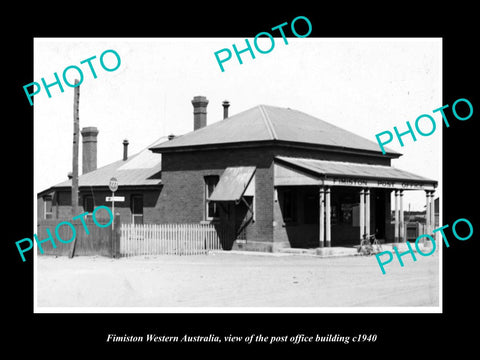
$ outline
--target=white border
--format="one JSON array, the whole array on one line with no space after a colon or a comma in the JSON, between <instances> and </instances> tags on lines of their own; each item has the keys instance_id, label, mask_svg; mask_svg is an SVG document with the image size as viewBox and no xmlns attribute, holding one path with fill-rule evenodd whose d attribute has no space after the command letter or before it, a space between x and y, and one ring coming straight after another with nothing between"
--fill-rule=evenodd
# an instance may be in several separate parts
<instances>
[{"instance_id":1,"label":"white border","mask_svg":"<svg viewBox=\"0 0 480 360\"><path fill-rule=\"evenodd\" d=\"M35 245L33 249L34 282L33 309L33 313L155 313L162 313L169 314L176 313L180 314L189 313L193 314L202 313L227 313L231 314L242 313L276 313L280 314L291 313L339 313L339 314L350 313L443 313L443 248L437 237L437 245L439 249L439 306L431 307L424 307L420 306L416 307L40 307L37 305L38 301L37 286L38 275L37 268L37 251ZM441 69L443 69L443 38L433 37L428 38L393 38L399 41L411 41L429 39L442 39L442 44L439 56ZM444 192L442 179L439 179L442 183L439 205L439 223L443 225L443 194ZM34 198L34 223L33 233L36 233L37 225L37 194L33 194ZM355 40L380 40L376 38L331 38L326 40L334 41ZM443 141L443 126L440 126L440 131L439 152L442 155ZM443 100L443 76L440 76L438 86L441 90L441 96ZM104 41L104 38L87 38L88 41ZM440 162L440 174L443 175L443 158ZM188 40L188 38L175 38L176 43L183 40ZM149 39L139 38L135 38L136 41L149 41ZM47 38L35 38L35 41L41 41ZM34 175L38 165L34 163ZM391 40L392 38L380 38L386 40ZM56 39L48 38L49 42ZM81 38L71 38L77 40L81 40ZM121 40L121 38L115 38L115 40ZM35 135L34 137L34 149L35 147Z\"/></svg>"}]
</instances>

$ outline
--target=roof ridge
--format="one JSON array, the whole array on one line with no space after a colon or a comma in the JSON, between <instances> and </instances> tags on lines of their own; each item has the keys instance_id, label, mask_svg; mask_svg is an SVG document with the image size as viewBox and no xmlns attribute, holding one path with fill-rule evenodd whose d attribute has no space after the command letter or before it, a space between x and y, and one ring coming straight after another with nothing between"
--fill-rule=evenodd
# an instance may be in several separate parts
<instances>
[{"instance_id":1,"label":"roof ridge","mask_svg":"<svg viewBox=\"0 0 480 360\"><path fill-rule=\"evenodd\" d=\"M273 141L274 140L278 140L278 137L276 133L273 125L269 117L266 113L265 109L263 104L259 105L260 112L262 116L264 123Z\"/></svg>"}]
</instances>

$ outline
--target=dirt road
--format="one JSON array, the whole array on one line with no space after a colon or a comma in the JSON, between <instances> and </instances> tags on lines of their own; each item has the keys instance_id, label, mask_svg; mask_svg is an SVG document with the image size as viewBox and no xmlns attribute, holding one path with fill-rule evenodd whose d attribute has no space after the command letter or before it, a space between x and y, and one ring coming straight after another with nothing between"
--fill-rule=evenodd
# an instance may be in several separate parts
<instances>
[{"instance_id":1,"label":"dirt road","mask_svg":"<svg viewBox=\"0 0 480 360\"><path fill-rule=\"evenodd\" d=\"M228 253L219 253L210 255L188 256L162 256L113 259L101 257L77 257L73 258L38 256L37 261L37 298L39 307L343 307L354 307L439 306L438 253L428 257L418 257L417 261L404 257L405 266L401 268L397 261L386 265L386 275L382 274L375 258L363 256L334 258L322 258L311 256L287 255L282 256L266 255L248 255Z\"/></svg>"}]
</instances>

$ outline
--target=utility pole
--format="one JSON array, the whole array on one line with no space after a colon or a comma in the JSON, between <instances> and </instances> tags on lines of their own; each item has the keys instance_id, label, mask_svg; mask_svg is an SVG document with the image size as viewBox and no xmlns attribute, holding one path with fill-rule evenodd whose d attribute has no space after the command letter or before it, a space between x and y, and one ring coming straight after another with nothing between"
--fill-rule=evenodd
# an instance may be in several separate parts
<instances>
[{"instance_id":1,"label":"utility pole","mask_svg":"<svg viewBox=\"0 0 480 360\"><path fill-rule=\"evenodd\" d=\"M78 84L79 83L78 79L75 79L74 98L74 105L73 103L74 115L73 143L72 178L72 187L71 191L72 205L72 218L78 215L78 165L79 143L79 104L80 88ZM76 236L71 246L70 258L72 258L74 254L76 241Z\"/></svg>"}]
</instances>

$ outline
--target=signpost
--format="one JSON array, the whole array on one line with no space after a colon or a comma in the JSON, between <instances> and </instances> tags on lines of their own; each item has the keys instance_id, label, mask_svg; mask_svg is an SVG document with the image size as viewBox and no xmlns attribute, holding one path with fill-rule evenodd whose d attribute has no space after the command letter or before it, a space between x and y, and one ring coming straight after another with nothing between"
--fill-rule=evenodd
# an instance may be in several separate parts
<instances>
[{"instance_id":1,"label":"signpost","mask_svg":"<svg viewBox=\"0 0 480 360\"><path fill-rule=\"evenodd\" d=\"M106 201L111 201L112 203L112 210L113 218L112 225L112 229L114 229L114 223L115 215L114 208L115 200L120 201L124 201L124 197L115 197L114 194L118 189L118 180L114 177L112 177L109 182L109 188L112 192L112 197L106 197Z\"/></svg>"},{"instance_id":2,"label":"signpost","mask_svg":"<svg viewBox=\"0 0 480 360\"><path fill-rule=\"evenodd\" d=\"M118 180L114 177L112 177L109 182L109 188L112 192L112 196L111 197L107 196L105 200L108 202L111 201L112 203L112 212L113 216L112 223L112 235L113 239L112 244L112 252L114 257L116 257L116 245L117 241L114 224L115 224L115 214L114 207L115 201L117 201L121 202L125 201L125 197L121 196L115 196L115 193L118 189Z\"/></svg>"}]
</instances>

